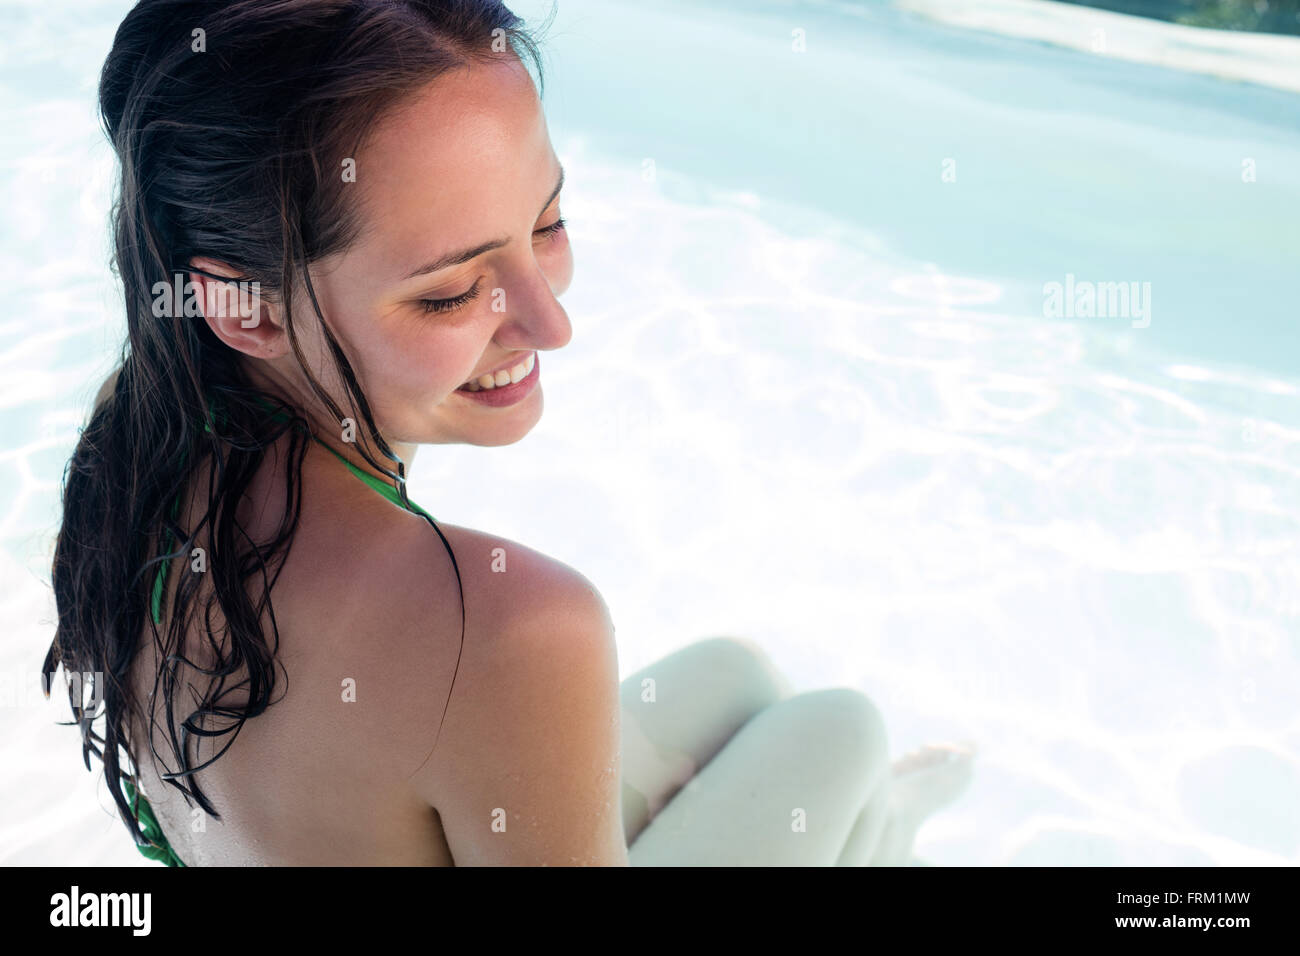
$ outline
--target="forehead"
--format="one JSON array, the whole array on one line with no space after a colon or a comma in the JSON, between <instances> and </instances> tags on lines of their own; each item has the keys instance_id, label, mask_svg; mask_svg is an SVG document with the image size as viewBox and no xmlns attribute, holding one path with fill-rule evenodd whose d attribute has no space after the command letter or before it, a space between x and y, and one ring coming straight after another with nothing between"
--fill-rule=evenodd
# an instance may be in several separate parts
<instances>
[{"instance_id":1,"label":"forehead","mask_svg":"<svg viewBox=\"0 0 1300 956\"><path fill-rule=\"evenodd\" d=\"M459 239L486 239L519 222L520 215L534 216L552 183L555 164L541 104L528 71L517 60L505 57L485 63L474 62L450 71L407 98L377 123L357 158L356 171L364 244L386 254L413 248L429 251L431 234L447 236L442 246L456 245Z\"/></svg>"}]
</instances>

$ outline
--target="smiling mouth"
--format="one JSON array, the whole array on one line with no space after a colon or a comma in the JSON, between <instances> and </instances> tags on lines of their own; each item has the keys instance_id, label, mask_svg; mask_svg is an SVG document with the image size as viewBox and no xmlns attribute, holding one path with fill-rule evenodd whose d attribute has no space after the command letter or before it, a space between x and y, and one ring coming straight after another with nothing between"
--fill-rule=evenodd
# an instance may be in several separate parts
<instances>
[{"instance_id":1,"label":"smiling mouth","mask_svg":"<svg viewBox=\"0 0 1300 956\"><path fill-rule=\"evenodd\" d=\"M531 352L524 360L507 369L500 370L495 373L487 373L460 386L458 390L471 391L487 391L516 383L528 376L534 368L536 361L536 352Z\"/></svg>"}]
</instances>

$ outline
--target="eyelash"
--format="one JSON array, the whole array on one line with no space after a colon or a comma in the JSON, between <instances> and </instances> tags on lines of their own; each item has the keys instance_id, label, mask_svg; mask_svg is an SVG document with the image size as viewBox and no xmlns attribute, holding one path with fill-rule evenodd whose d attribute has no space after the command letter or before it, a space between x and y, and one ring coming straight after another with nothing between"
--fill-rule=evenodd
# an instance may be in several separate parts
<instances>
[{"instance_id":1,"label":"eyelash","mask_svg":"<svg viewBox=\"0 0 1300 956\"><path fill-rule=\"evenodd\" d=\"M422 299L418 301L426 314L450 312L456 310L475 298L479 295L479 284L477 280L472 288L465 293L452 298L439 300L427 299ZM563 217L554 223L541 229L537 230L535 234L544 236L548 239L562 231L566 226L566 221Z\"/></svg>"}]
</instances>

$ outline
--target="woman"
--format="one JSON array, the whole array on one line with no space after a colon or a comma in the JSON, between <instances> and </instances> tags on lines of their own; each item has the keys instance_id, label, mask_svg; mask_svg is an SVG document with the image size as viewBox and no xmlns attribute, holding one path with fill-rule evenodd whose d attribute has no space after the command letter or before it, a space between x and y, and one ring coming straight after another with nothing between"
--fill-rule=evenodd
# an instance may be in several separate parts
<instances>
[{"instance_id":1,"label":"woman","mask_svg":"<svg viewBox=\"0 0 1300 956\"><path fill-rule=\"evenodd\" d=\"M120 26L100 80L100 111L123 168L114 218L116 268L124 284L129 336L121 368L106 385L69 466L53 574L59 627L44 668L99 674L106 723L101 737L70 693L86 752L101 756L119 811L145 854L176 865L778 863L905 863L919 821L964 785L970 758L962 749L928 748L889 769L880 717L862 694L839 688L794 696L751 644L727 638L696 643L619 684L612 623L598 591L576 570L511 540L435 520L407 497L405 479L418 444L506 445L522 438L542 415L541 353L565 346L573 330L557 298L569 285L574 265L559 208L563 176L525 58L539 68L535 42L503 5L487 0L319 0L211 3L142 0Z\"/></svg>"}]
</instances>

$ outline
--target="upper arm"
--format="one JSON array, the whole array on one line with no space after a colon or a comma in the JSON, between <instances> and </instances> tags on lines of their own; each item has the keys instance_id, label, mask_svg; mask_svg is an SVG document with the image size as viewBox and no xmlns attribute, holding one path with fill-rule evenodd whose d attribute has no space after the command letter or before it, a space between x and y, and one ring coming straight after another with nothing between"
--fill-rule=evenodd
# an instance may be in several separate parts
<instances>
[{"instance_id":1,"label":"upper arm","mask_svg":"<svg viewBox=\"0 0 1300 956\"><path fill-rule=\"evenodd\" d=\"M416 785L438 812L454 859L458 865L628 865L620 802L620 745L618 669L613 627L604 601L587 580L571 568L516 545L508 572L479 577L476 588L495 592L467 606L480 619L468 625L461 664L433 759L423 768Z\"/></svg>"},{"instance_id":2,"label":"upper arm","mask_svg":"<svg viewBox=\"0 0 1300 956\"><path fill-rule=\"evenodd\" d=\"M121 369L119 365L106 379L102 384L96 395L92 407L92 415L104 402L112 394Z\"/></svg>"}]
</instances>

